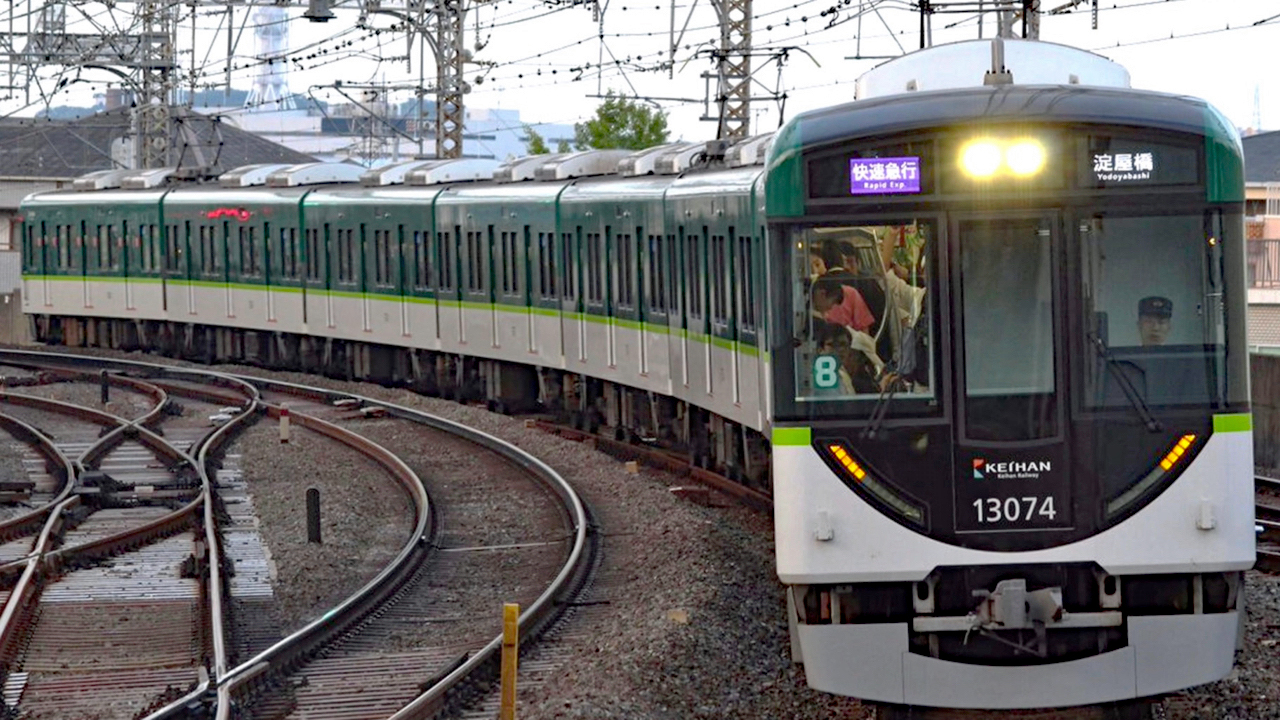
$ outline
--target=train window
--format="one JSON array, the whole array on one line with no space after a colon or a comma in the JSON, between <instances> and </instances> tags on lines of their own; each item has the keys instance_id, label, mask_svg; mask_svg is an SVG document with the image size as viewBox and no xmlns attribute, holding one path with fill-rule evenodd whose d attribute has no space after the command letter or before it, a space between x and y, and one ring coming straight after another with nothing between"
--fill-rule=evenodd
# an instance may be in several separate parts
<instances>
[{"instance_id":1,"label":"train window","mask_svg":"<svg viewBox=\"0 0 1280 720\"><path fill-rule=\"evenodd\" d=\"M664 298L660 288L663 281L660 249L661 237L656 235L650 235L647 239L647 261L648 271L646 284L643 290L646 296L650 308L656 312L664 312L663 303Z\"/></svg>"},{"instance_id":2,"label":"train window","mask_svg":"<svg viewBox=\"0 0 1280 720\"><path fill-rule=\"evenodd\" d=\"M304 233L304 249L306 276L308 280L317 281L321 279L321 273L319 233L319 228L307 228Z\"/></svg>"},{"instance_id":3,"label":"train window","mask_svg":"<svg viewBox=\"0 0 1280 720\"><path fill-rule=\"evenodd\" d=\"M382 244L380 250L382 269L383 282L386 284L394 284L395 278L395 274L393 271L393 254L392 231L388 229L382 231Z\"/></svg>"},{"instance_id":4,"label":"train window","mask_svg":"<svg viewBox=\"0 0 1280 720\"><path fill-rule=\"evenodd\" d=\"M754 238L748 235L738 237L738 255L741 263L742 293L742 312L740 324L743 329L752 330L756 328L756 307L754 247Z\"/></svg>"},{"instance_id":5,"label":"train window","mask_svg":"<svg viewBox=\"0 0 1280 720\"><path fill-rule=\"evenodd\" d=\"M336 232L337 278L338 282L352 282L354 278L354 233L352 229L339 228Z\"/></svg>"},{"instance_id":6,"label":"train window","mask_svg":"<svg viewBox=\"0 0 1280 720\"><path fill-rule=\"evenodd\" d=\"M1223 239L1210 218L1191 213L1174 215L1099 215L1076 222L1080 253L1085 348L1083 406L1093 409L1130 408L1126 390L1132 390L1147 406L1194 405L1217 407L1226 402L1226 332Z\"/></svg>"},{"instance_id":7,"label":"train window","mask_svg":"<svg viewBox=\"0 0 1280 720\"><path fill-rule=\"evenodd\" d=\"M344 279L349 282L357 282L358 276L356 238L354 228L348 228L343 230L339 230L339 235L342 241L342 253L346 271L346 275ZM362 224L362 238L364 228Z\"/></svg>"},{"instance_id":8,"label":"train window","mask_svg":"<svg viewBox=\"0 0 1280 720\"><path fill-rule=\"evenodd\" d=\"M713 306L712 310L713 320L719 323L726 323L728 315L727 306L727 290L729 283L729 270L727 263L726 238L721 235L711 236L710 259L711 268L710 277Z\"/></svg>"},{"instance_id":9,"label":"train window","mask_svg":"<svg viewBox=\"0 0 1280 720\"><path fill-rule=\"evenodd\" d=\"M461 239L461 227L455 226L453 233L446 232L437 234L437 243L439 247L440 257L439 275L440 279L440 290L456 290L457 249Z\"/></svg>"},{"instance_id":10,"label":"train window","mask_svg":"<svg viewBox=\"0 0 1280 720\"><path fill-rule=\"evenodd\" d=\"M632 307L628 296L631 279L631 264L630 260L631 246L631 238L629 234L622 233L617 236L615 246L617 255L616 261L612 264L612 268L616 269L616 276L613 286L613 298L619 306Z\"/></svg>"},{"instance_id":11,"label":"train window","mask_svg":"<svg viewBox=\"0 0 1280 720\"><path fill-rule=\"evenodd\" d=\"M469 291L474 291L478 289L477 264L478 252L478 233L469 230L466 234L466 281L465 288Z\"/></svg>"},{"instance_id":12,"label":"train window","mask_svg":"<svg viewBox=\"0 0 1280 720\"><path fill-rule=\"evenodd\" d=\"M577 256L577 249L581 243L575 241L581 237L581 227L577 227L577 235L566 233L562 234L561 250L563 254L564 290L565 299L576 299L579 282L577 274L578 269Z\"/></svg>"},{"instance_id":13,"label":"train window","mask_svg":"<svg viewBox=\"0 0 1280 720\"><path fill-rule=\"evenodd\" d=\"M240 225L237 229L237 242L241 273L247 276L253 275L253 270L251 244L248 234L248 228Z\"/></svg>"},{"instance_id":14,"label":"train window","mask_svg":"<svg viewBox=\"0 0 1280 720\"><path fill-rule=\"evenodd\" d=\"M931 224L914 221L898 224L812 227L798 230L791 248L791 322L794 334L795 399L798 403L880 398L882 391L893 390L897 397L933 397L932 354L934 328L929 320L926 301L935 234Z\"/></svg>"},{"instance_id":15,"label":"train window","mask_svg":"<svg viewBox=\"0 0 1280 720\"><path fill-rule=\"evenodd\" d=\"M210 229L206 226L200 225L198 235L198 248L200 255L200 261L199 269L205 273L208 269L205 263L208 263L207 236Z\"/></svg>"},{"instance_id":16,"label":"train window","mask_svg":"<svg viewBox=\"0 0 1280 720\"><path fill-rule=\"evenodd\" d=\"M429 287L429 269L427 239L427 233L416 229L412 234L412 265L413 269L412 282L415 289L421 289Z\"/></svg>"},{"instance_id":17,"label":"train window","mask_svg":"<svg viewBox=\"0 0 1280 720\"><path fill-rule=\"evenodd\" d=\"M373 234L374 256L374 281L378 284L386 284L390 283L389 274L389 231L375 229Z\"/></svg>"},{"instance_id":18,"label":"train window","mask_svg":"<svg viewBox=\"0 0 1280 720\"><path fill-rule=\"evenodd\" d=\"M541 281L540 290L542 298L553 299L557 296L556 267L557 262L553 240L554 236L552 233L540 233L538 234L539 242L539 268Z\"/></svg>"},{"instance_id":19,"label":"train window","mask_svg":"<svg viewBox=\"0 0 1280 720\"><path fill-rule=\"evenodd\" d=\"M601 293L599 287L598 268L600 263L599 256L599 233L586 233L586 256L585 261L586 289L586 298L588 302L594 303L599 301Z\"/></svg>"},{"instance_id":20,"label":"train window","mask_svg":"<svg viewBox=\"0 0 1280 720\"><path fill-rule=\"evenodd\" d=\"M704 265L704 243L700 243L698 234L691 234L685 237L685 275L688 279L687 292L687 311L690 316L703 317L703 280L705 276Z\"/></svg>"},{"instance_id":21,"label":"train window","mask_svg":"<svg viewBox=\"0 0 1280 720\"><path fill-rule=\"evenodd\" d=\"M516 232L501 231L500 236L500 243L501 285L503 294L510 294L514 292L513 285L515 254L515 242Z\"/></svg>"},{"instance_id":22,"label":"train window","mask_svg":"<svg viewBox=\"0 0 1280 720\"><path fill-rule=\"evenodd\" d=\"M959 225L960 269L963 321L965 412L965 435L972 440L1013 441L1052 437L1058 432L1055 366L1053 231L1047 218L999 218L960 221Z\"/></svg>"}]
</instances>

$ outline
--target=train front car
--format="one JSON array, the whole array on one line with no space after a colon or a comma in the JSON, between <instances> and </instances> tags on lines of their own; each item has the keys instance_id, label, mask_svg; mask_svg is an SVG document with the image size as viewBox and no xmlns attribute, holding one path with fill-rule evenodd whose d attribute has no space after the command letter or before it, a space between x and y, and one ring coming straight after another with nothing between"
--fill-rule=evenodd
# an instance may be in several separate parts
<instances>
[{"instance_id":1,"label":"train front car","mask_svg":"<svg viewBox=\"0 0 1280 720\"><path fill-rule=\"evenodd\" d=\"M989 72L989 42L940 47L888 64L873 80L917 92L869 98L795 118L778 134L770 154L766 186L771 245L774 404L773 465L778 573L788 588L794 647L814 688L894 705L976 708L1054 707L1120 701L1168 692L1221 678L1230 671L1240 631L1243 571L1253 564L1252 462L1245 327L1242 161L1238 135L1219 113L1198 99L1128 90L1125 72L1099 57L1058 46L1008 41L1004 46L1011 75Z\"/></svg>"}]
</instances>

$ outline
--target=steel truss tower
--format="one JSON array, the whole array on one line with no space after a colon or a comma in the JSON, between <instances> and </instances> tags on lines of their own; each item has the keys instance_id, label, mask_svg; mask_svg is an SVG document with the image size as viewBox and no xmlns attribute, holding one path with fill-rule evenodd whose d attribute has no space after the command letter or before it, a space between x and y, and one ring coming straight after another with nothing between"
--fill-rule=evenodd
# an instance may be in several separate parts
<instances>
[{"instance_id":1,"label":"steel truss tower","mask_svg":"<svg viewBox=\"0 0 1280 720\"><path fill-rule=\"evenodd\" d=\"M752 0L712 0L719 16L720 36L720 46L717 55L717 102L720 108L717 139L743 138L749 136L751 94L750 87L751 80Z\"/></svg>"},{"instance_id":2,"label":"steel truss tower","mask_svg":"<svg viewBox=\"0 0 1280 720\"><path fill-rule=\"evenodd\" d=\"M463 44L463 26L465 15L463 0L437 0L434 14L436 19L437 101L436 136L436 157L441 158L458 158L462 156L462 135L465 116L463 97L468 88L463 76L466 55Z\"/></svg>"}]
</instances>

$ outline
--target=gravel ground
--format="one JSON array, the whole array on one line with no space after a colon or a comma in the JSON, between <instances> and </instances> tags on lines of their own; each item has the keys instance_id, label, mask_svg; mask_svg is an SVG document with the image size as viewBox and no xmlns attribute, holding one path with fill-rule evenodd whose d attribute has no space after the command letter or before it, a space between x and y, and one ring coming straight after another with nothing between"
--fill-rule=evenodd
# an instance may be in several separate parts
<instances>
[{"instance_id":1,"label":"gravel ground","mask_svg":"<svg viewBox=\"0 0 1280 720\"><path fill-rule=\"evenodd\" d=\"M303 428L294 427L289 444L281 444L275 423L262 421L241 435L230 451L241 453L240 465L260 523L259 528L271 558L277 620L284 634L294 631L343 600L377 574L407 542L413 526L408 495L380 466L356 451ZM308 544L305 493L310 486L320 490L322 544Z\"/></svg>"},{"instance_id":2,"label":"gravel ground","mask_svg":"<svg viewBox=\"0 0 1280 720\"><path fill-rule=\"evenodd\" d=\"M814 692L805 687L802 672L790 663L783 590L774 575L771 522L766 515L736 506L702 507L674 497L667 487L680 481L652 470L629 476L622 464L580 445L525 427L523 422L474 408L371 385L344 383L292 373L272 373L228 366L227 371L257 374L364 394L432 412L495 434L536 454L573 483L597 512L606 538L602 581L612 578L609 613L597 614L585 628L573 628L570 651L579 661L558 680L520 690L520 717L526 720L558 718L702 718L771 719L867 718L870 712L855 701ZM1246 720L1280 717L1280 655L1280 579L1250 572L1247 585L1248 635L1239 665L1229 678L1165 701L1163 716L1172 720ZM327 586L323 575L299 571L290 578L288 593L319 598ZM287 545L304 536L297 531L267 539L280 565ZM265 532L275 533L273 513L281 511L261 507ZM302 506L293 494L278 492L285 509ZM1021 713L976 713L967 717L1018 717ZM155 361L153 357L113 353L119 356Z\"/></svg>"},{"instance_id":3,"label":"gravel ground","mask_svg":"<svg viewBox=\"0 0 1280 720\"><path fill-rule=\"evenodd\" d=\"M48 384L16 387L9 391L15 394L23 394L61 401L107 412L126 419L135 419L150 411L154 405L150 397L138 393L112 386L109 391L109 404L105 407L100 403L101 391L98 385L92 382L68 381Z\"/></svg>"}]
</instances>

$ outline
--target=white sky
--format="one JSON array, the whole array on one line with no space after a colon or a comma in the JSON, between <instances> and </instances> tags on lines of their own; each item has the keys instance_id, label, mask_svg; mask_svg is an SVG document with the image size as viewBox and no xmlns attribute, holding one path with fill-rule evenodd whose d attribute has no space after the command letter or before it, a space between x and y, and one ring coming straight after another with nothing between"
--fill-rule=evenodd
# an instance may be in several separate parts
<instances>
[{"instance_id":1,"label":"white sky","mask_svg":"<svg viewBox=\"0 0 1280 720\"><path fill-rule=\"evenodd\" d=\"M588 7L568 7L523 0L469 3L466 45L484 44L473 57L492 66L470 65L466 74L474 89L466 98L467 107L517 109L525 122L571 123L589 118L600 100L591 96L608 89L660 98L658 105L669 113L673 136L691 140L714 137L715 123L699 121L706 92L701 74L715 69L705 52L718 44L715 14L708 0L675 0L676 33L688 24L675 56L675 78L657 65L667 59L673 0L606 0L602 29ZM1280 0L1100 0L1099 28L1093 31L1087 0L1075 12L1042 18L1041 39L1093 50L1128 67L1134 87L1199 95L1216 105L1241 127L1253 126L1255 88L1259 89L1263 128L1280 128ZM778 86L787 93L786 115L851 99L855 78L883 59L846 60L860 49L865 56L894 56L919 47L919 16L905 0L754 0L753 44L759 51L792 48L779 76L778 63L757 56L755 96L768 95ZM300 7L288 9L291 53L289 84L293 91L336 101L342 97L321 87L335 82L414 84L419 76L415 50L412 70L406 68L404 35L386 32L376 36L356 28L357 11L336 7L337 19L323 24L304 21ZM197 52L192 63L190 17L185 15L179 34L182 66L205 68L199 82L222 82L227 37L213 32L224 19L222 12L205 5L198 19ZM979 29L973 15L938 15L933 18L933 44L977 38ZM88 104L92 92L102 90L112 76L85 70L80 80L56 95L55 104ZM780 112L776 102L754 103L753 132L776 128ZM237 46L237 63L252 62L257 51L250 25ZM247 89L257 68L233 70L233 86ZM16 99L0 104L3 111L24 115L37 111ZM995 15L985 16L984 36L994 35ZM396 20L376 14L373 25L386 28ZM1069 0L1042 0L1046 11ZM427 63L428 84L434 77L433 63ZM602 78L597 71L601 58L607 65ZM237 10L237 27L247 11ZM856 20L860 5L869 10Z\"/></svg>"}]
</instances>

